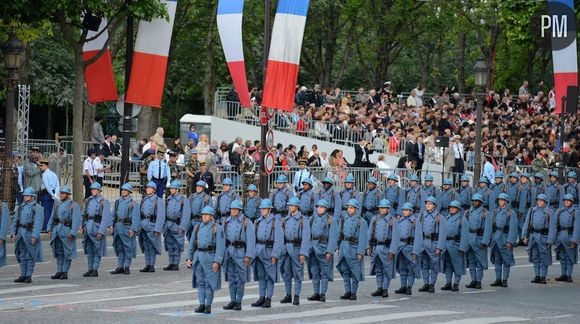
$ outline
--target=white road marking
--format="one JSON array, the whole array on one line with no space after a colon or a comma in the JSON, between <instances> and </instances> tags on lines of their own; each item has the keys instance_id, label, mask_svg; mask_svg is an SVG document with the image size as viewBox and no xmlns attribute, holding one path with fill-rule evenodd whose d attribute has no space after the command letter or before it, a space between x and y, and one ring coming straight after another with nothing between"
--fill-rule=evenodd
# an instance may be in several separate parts
<instances>
[{"instance_id":1,"label":"white road marking","mask_svg":"<svg viewBox=\"0 0 580 324\"><path fill-rule=\"evenodd\" d=\"M570 314L568 314L566 315L549 316L547 317L538 317L535 319L556 319L569 318L574 316Z\"/></svg>"},{"instance_id":2,"label":"white road marking","mask_svg":"<svg viewBox=\"0 0 580 324\"><path fill-rule=\"evenodd\" d=\"M348 319L338 320L333 320L318 322L316 323L337 324L360 324L380 322L396 320L413 318L434 316L451 315L463 314L462 312L446 311L421 311L419 312L408 312L398 313L384 314L373 316L361 317Z\"/></svg>"},{"instance_id":3,"label":"white road marking","mask_svg":"<svg viewBox=\"0 0 580 324\"><path fill-rule=\"evenodd\" d=\"M474 294L483 293L494 292L497 290L474 290L476 291L472 291L462 292L462 294Z\"/></svg>"},{"instance_id":4,"label":"white road marking","mask_svg":"<svg viewBox=\"0 0 580 324\"><path fill-rule=\"evenodd\" d=\"M121 313L139 311L158 309L165 308L183 307L190 306L197 306L198 300L196 299L189 300L151 304L147 304L128 306L123 306L105 309L97 309L93 311L116 313ZM214 298L214 303L227 302L231 301L229 296L220 297ZM252 299L260 297L257 295L247 295L243 297L245 298Z\"/></svg>"},{"instance_id":5,"label":"white road marking","mask_svg":"<svg viewBox=\"0 0 580 324\"><path fill-rule=\"evenodd\" d=\"M82 304L114 301L125 300L146 298L164 296L178 295L189 294L193 294L196 292L190 289L189 290L183 291L170 292L162 293L150 294L129 296L117 297L105 298L89 300L68 302L43 305L33 307L41 309L45 308L58 307L77 305Z\"/></svg>"},{"instance_id":6,"label":"white road marking","mask_svg":"<svg viewBox=\"0 0 580 324\"><path fill-rule=\"evenodd\" d=\"M438 323L436 324L489 324L498 323L515 322L530 321L530 319L515 317L503 316L505 317L492 317L470 318Z\"/></svg>"},{"instance_id":7,"label":"white road marking","mask_svg":"<svg viewBox=\"0 0 580 324\"><path fill-rule=\"evenodd\" d=\"M71 295L77 295L90 293L101 292L112 291L132 289L143 287L144 286L131 286L127 287L110 288L102 289L98 289L79 291L75 291L63 293L48 294L42 295L23 296L7 298L1 298L2 301L14 300L31 299L35 299L47 297L51 297ZM73 286L78 286L76 285L70 285ZM30 290L25 290L28 291Z\"/></svg>"},{"instance_id":8,"label":"white road marking","mask_svg":"<svg viewBox=\"0 0 580 324\"><path fill-rule=\"evenodd\" d=\"M65 284L57 284L53 285L31 286L20 287L16 288L4 289L0 290L0 294L8 294L25 292L36 291L51 289L52 289L76 287L79 285ZM1 299L4 300L8 300L6 299Z\"/></svg>"},{"instance_id":9,"label":"white road marking","mask_svg":"<svg viewBox=\"0 0 580 324\"><path fill-rule=\"evenodd\" d=\"M288 319L293 319L304 318L328 315L334 315L342 313L359 312L357 311L373 310L387 308L393 308L397 306L371 304L364 305L344 306L313 310L289 313L280 313L274 314L253 316L242 318L229 318L229 320L245 322L275 321L282 321Z\"/></svg>"}]
</instances>

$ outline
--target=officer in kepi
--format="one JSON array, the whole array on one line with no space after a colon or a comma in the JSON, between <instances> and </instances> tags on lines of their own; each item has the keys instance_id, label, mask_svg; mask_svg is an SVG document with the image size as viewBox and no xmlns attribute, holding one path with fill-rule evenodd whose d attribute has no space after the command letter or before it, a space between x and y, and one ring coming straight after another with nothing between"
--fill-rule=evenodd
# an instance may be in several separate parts
<instances>
[{"instance_id":1,"label":"officer in kepi","mask_svg":"<svg viewBox=\"0 0 580 324\"><path fill-rule=\"evenodd\" d=\"M368 235L368 226L366 221L360 216L358 211L359 207L358 201L351 199L347 204L347 217L340 220L339 233L339 242L337 268L343 278L345 293L339 299L348 300L357 300L357 292L360 281L364 281L365 276L364 271L364 257L368 242L367 233Z\"/></svg>"},{"instance_id":2,"label":"officer in kepi","mask_svg":"<svg viewBox=\"0 0 580 324\"><path fill-rule=\"evenodd\" d=\"M395 265L396 261L395 257L398 251L400 241L398 221L390 212L391 205L388 199L382 199L379 203L379 213L373 217L369 226L367 255L371 256L371 268L370 275L376 275L377 290L370 295L376 297L388 298L388 290L390 285L390 281L395 278Z\"/></svg>"},{"instance_id":3,"label":"officer in kepi","mask_svg":"<svg viewBox=\"0 0 580 324\"><path fill-rule=\"evenodd\" d=\"M101 258L107 254L106 235L107 229L111 221L111 216L109 203L101 194L101 185L97 182L93 182L90 188L91 192L91 196L85 200L85 204L84 217L81 231L84 235L84 251L87 256L88 270L82 277L98 277L98 270L100 266Z\"/></svg>"},{"instance_id":4,"label":"officer in kepi","mask_svg":"<svg viewBox=\"0 0 580 324\"><path fill-rule=\"evenodd\" d=\"M420 260L424 285L418 292L424 292L435 293L434 286L441 268L441 256L446 248L446 235L447 227L445 218L437 212L437 201L433 196L429 196L425 201L425 211L420 214L417 223L415 236L422 236L422 247L420 255Z\"/></svg>"},{"instance_id":5,"label":"officer in kepi","mask_svg":"<svg viewBox=\"0 0 580 324\"><path fill-rule=\"evenodd\" d=\"M487 210L483 206L483 195L476 193L471 196L472 207L465 213L465 218L464 227L468 227L467 242L465 253L469 270L471 281L465 288L482 289L481 285L485 271L488 267L488 248L492 232L492 220Z\"/></svg>"},{"instance_id":6,"label":"officer in kepi","mask_svg":"<svg viewBox=\"0 0 580 324\"><path fill-rule=\"evenodd\" d=\"M51 217L48 223L48 232L53 255L57 262L57 272L49 278L63 280L68 279L68 272L71 266L72 260L77 258L76 243L76 236L81 224L81 213L80 206L70 198L72 191L70 187L66 185L60 189L60 199L55 205L52 211Z\"/></svg>"},{"instance_id":7,"label":"officer in kepi","mask_svg":"<svg viewBox=\"0 0 580 324\"><path fill-rule=\"evenodd\" d=\"M574 206L574 196L571 194L566 194L563 198L563 207L557 212L556 217L557 217L555 249L556 259L560 260L561 270L561 276L554 279L557 281L568 282L573 282L572 277L573 265L577 263L578 259L578 242L580 239L580 220L579 209Z\"/></svg>"},{"instance_id":8,"label":"officer in kepi","mask_svg":"<svg viewBox=\"0 0 580 324\"><path fill-rule=\"evenodd\" d=\"M168 253L168 265L162 269L165 271L178 271L181 258L181 254L184 250L184 239L188 221L191 213L189 202L186 196L185 196L180 193L181 183L178 179L171 182L169 188L170 194L166 202L166 211L164 229L164 243L165 249Z\"/></svg>"},{"instance_id":9,"label":"officer in kepi","mask_svg":"<svg viewBox=\"0 0 580 324\"><path fill-rule=\"evenodd\" d=\"M230 303L222 307L226 310L232 310L241 311L244 292L246 282L251 281L251 263L255 256L255 231L253 222L241 212L243 208L242 203L238 200L234 200L230 206L230 215L223 225L224 229L226 250L224 259L225 279L229 284L230 299Z\"/></svg>"},{"instance_id":10,"label":"officer in kepi","mask_svg":"<svg viewBox=\"0 0 580 324\"><path fill-rule=\"evenodd\" d=\"M464 253L467 249L468 243L468 230L467 221L461 213L461 205L458 201L454 200L449 203L449 214L446 218L446 249L442 256L443 270L445 276L446 284L440 289L444 291L459 291L459 285L461 278L465 273L466 266Z\"/></svg>"},{"instance_id":11,"label":"officer in kepi","mask_svg":"<svg viewBox=\"0 0 580 324\"><path fill-rule=\"evenodd\" d=\"M164 201L156 195L157 185L153 182L148 182L146 189L146 195L142 200L140 207L140 221L137 228L138 232L138 241L145 258L145 267L139 271L144 273L151 272L155 272L155 267L156 255L161 255L161 235L165 221L165 214L166 210Z\"/></svg>"},{"instance_id":12,"label":"officer in kepi","mask_svg":"<svg viewBox=\"0 0 580 324\"><path fill-rule=\"evenodd\" d=\"M414 207L412 203L406 203L402 205L402 216L398 222L400 239L400 243L397 254L396 261L396 265L397 271L400 275L401 285L400 289L395 291L396 294L401 294L412 295L412 289L415 279L420 279L420 261L419 257L422 246L422 236L415 237L417 219L413 213Z\"/></svg>"},{"instance_id":13,"label":"officer in kepi","mask_svg":"<svg viewBox=\"0 0 580 324\"><path fill-rule=\"evenodd\" d=\"M137 227L140 221L140 205L131 196L134 187L129 183L125 183L121 188L121 197L115 201L113 212L113 248L117 257L117 268L109 273L114 274L125 274L129 276L132 259L136 257L136 239Z\"/></svg>"},{"instance_id":14,"label":"officer in kepi","mask_svg":"<svg viewBox=\"0 0 580 324\"><path fill-rule=\"evenodd\" d=\"M44 258L40 235L44 220L44 214L42 206L35 201L36 192L32 187L27 187L23 193L24 204L16 208L15 213L10 230L10 238L15 244L15 252L16 258L20 266L20 277L14 280L15 283L32 283L31 279L36 262L43 262Z\"/></svg>"},{"instance_id":15,"label":"officer in kepi","mask_svg":"<svg viewBox=\"0 0 580 324\"><path fill-rule=\"evenodd\" d=\"M156 193L159 198L163 198L166 186L169 186L171 178L171 171L169 165L165 159L165 151L160 148L157 152L157 159L151 161L147 170L147 177L149 182L152 182L156 185L155 188Z\"/></svg>"},{"instance_id":16,"label":"officer in kepi","mask_svg":"<svg viewBox=\"0 0 580 324\"><path fill-rule=\"evenodd\" d=\"M308 259L308 267L309 275L312 280L314 294L306 299L310 301L317 301L326 302L326 295L328 288L328 282L333 281L334 267L333 257L337 247L338 235L338 220L329 211L329 205L328 201L324 199L320 199L316 205L317 209L315 215L310 219L311 233L311 250Z\"/></svg>"},{"instance_id":17,"label":"officer in kepi","mask_svg":"<svg viewBox=\"0 0 580 324\"><path fill-rule=\"evenodd\" d=\"M490 259L491 263L495 265L496 280L490 286L494 287L498 286L507 287L511 266L515 265L515 261L513 253L513 247L517 239L517 216L515 212L509 208L509 198L506 193L501 192L497 198L497 206L492 213L492 234L490 246L491 250Z\"/></svg>"},{"instance_id":18,"label":"officer in kepi","mask_svg":"<svg viewBox=\"0 0 580 324\"><path fill-rule=\"evenodd\" d=\"M10 216L8 206L6 203L2 202L1 204L0 225L0 267L5 266L6 264L6 239L8 234L10 223Z\"/></svg>"},{"instance_id":19,"label":"officer in kepi","mask_svg":"<svg viewBox=\"0 0 580 324\"><path fill-rule=\"evenodd\" d=\"M531 283L547 284L546 279L548 268L552 263L552 258L551 247L554 243L556 234L556 223L557 219L553 215L553 213L547 205L548 197L544 194L539 194L536 199L536 206L529 211L524 223L522 235L525 244L527 244L527 249L529 257L529 262L533 263L535 276Z\"/></svg>"},{"instance_id":20,"label":"officer in kepi","mask_svg":"<svg viewBox=\"0 0 580 324\"><path fill-rule=\"evenodd\" d=\"M223 228L214 221L215 211L212 207L206 206L202 211L202 222L194 228L187 255L188 255L187 262L188 266L193 268L192 288L198 288L198 299L200 303L199 307L195 309L195 313L201 313L210 314L215 290L221 289L221 270L225 249L225 238Z\"/></svg>"}]
</instances>

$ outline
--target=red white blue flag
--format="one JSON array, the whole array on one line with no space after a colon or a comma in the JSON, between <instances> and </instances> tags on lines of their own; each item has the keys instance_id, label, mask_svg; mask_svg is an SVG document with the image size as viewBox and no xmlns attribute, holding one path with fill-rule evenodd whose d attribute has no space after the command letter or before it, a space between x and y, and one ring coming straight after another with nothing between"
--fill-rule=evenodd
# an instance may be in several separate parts
<instances>
[{"instance_id":1,"label":"red white blue flag","mask_svg":"<svg viewBox=\"0 0 580 324\"><path fill-rule=\"evenodd\" d=\"M153 19L151 22L143 21L140 22L135 47L128 89L127 91L126 102L136 104L153 107L160 108L163 95L164 86L170 45L177 4L177 0L161 0L166 6L169 17L169 21L164 18Z\"/></svg>"},{"instance_id":2,"label":"red white blue flag","mask_svg":"<svg viewBox=\"0 0 580 324\"><path fill-rule=\"evenodd\" d=\"M247 81L242 41L242 23L244 0L220 0L218 4L217 21L218 30L225 56L233 83L235 89L238 94L240 104L244 107L250 107L250 100Z\"/></svg>"},{"instance_id":3,"label":"red white blue flag","mask_svg":"<svg viewBox=\"0 0 580 324\"><path fill-rule=\"evenodd\" d=\"M109 48L106 48L103 54L94 62L86 67L85 72L85 79L88 97L88 102L92 104L110 101L116 101L118 97L113 71L111 54ZM107 19L102 19L99 31L89 31L87 34L87 39L91 39L98 35L95 39L85 43L83 46L83 60L88 61L100 52L103 48L108 38L107 23Z\"/></svg>"},{"instance_id":4,"label":"red white blue flag","mask_svg":"<svg viewBox=\"0 0 580 324\"><path fill-rule=\"evenodd\" d=\"M278 6L273 28L265 81L262 105L265 107L279 109L288 111L292 111L294 106L294 97L298 74L302 43L308 9L309 7L309 0L280 0Z\"/></svg>"}]
</instances>

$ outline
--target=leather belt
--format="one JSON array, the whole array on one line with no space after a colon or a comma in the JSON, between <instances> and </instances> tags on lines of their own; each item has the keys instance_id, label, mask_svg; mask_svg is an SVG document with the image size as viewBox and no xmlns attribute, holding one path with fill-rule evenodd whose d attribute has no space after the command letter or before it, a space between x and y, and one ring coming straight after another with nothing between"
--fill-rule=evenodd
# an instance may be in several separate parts
<instances>
[{"instance_id":1,"label":"leather belt","mask_svg":"<svg viewBox=\"0 0 580 324\"><path fill-rule=\"evenodd\" d=\"M439 234L437 233L432 233L430 234L423 234L423 239L425 240L429 240L434 241L439 239Z\"/></svg>"},{"instance_id":2,"label":"leather belt","mask_svg":"<svg viewBox=\"0 0 580 324\"><path fill-rule=\"evenodd\" d=\"M233 241L227 240L226 241L226 247L233 246L235 248L246 248L246 243L247 242L238 240L231 242Z\"/></svg>"},{"instance_id":3,"label":"leather belt","mask_svg":"<svg viewBox=\"0 0 580 324\"><path fill-rule=\"evenodd\" d=\"M201 252L205 252L214 253L215 251L215 246L209 246L205 248L197 248L197 251Z\"/></svg>"}]
</instances>

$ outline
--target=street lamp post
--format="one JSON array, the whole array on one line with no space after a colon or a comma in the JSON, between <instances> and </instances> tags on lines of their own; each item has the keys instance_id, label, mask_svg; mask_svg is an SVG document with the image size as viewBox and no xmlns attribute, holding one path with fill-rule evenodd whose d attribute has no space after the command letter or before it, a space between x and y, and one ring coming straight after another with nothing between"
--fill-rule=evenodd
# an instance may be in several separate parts
<instances>
[{"instance_id":1,"label":"street lamp post","mask_svg":"<svg viewBox=\"0 0 580 324\"><path fill-rule=\"evenodd\" d=\"M483 103L484 97L476 94L476 103L477 107L476 114L476 133L475 146L474 169L474 177L473 181L475 187L481 174L482 161L481 160L482 148L481 150L482 140L483 111ZM488 73L488 67L483 59L479 59L476 63L473 68L475 79L475 84L477 88L483 88L487 85Z\"/></svg>"},{"instance_id":2,"label":"street lamp post","mask_svg":"<svg viewBox=\"0 0 580 324\"><path fill-rule=\"evenodd\" d=\"M6 79L6 113L4 154L3 183L3 201L7 203L11 208L14 201L12 197L12 158L13 144L15 137L16 130L15 123L15 87L17 79L17 71L21 66L23 59L23 46L19 39L12 33L10 33L8 41L5 42L2 49L4 57L4 61L5 67L8 72Z\"/></svg>"}]
</instances>

